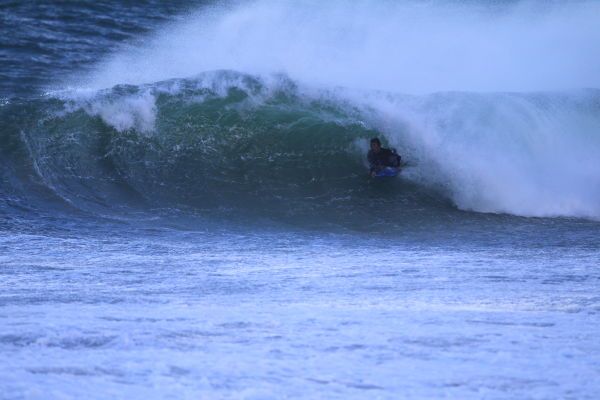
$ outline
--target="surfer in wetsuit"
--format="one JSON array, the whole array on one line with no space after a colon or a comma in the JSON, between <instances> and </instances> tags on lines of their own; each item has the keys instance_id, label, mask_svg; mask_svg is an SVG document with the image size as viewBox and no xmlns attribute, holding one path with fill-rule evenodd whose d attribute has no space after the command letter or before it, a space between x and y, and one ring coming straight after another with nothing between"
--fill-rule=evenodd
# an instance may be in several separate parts
<instances>
[{"instance_id":1,"label":"surfer in wetsuit","mask_svg":"<svg viewBox=\"0 0 600 400\"><path fill-rule=\"evenodd\" d=\"M381 142L377 137L370 140L370 150L367 156L369 163L371 176L375 176L379 172L387 167L399 168L401 157L393 150L381 147Z\"/></svg>"}]
</instances>

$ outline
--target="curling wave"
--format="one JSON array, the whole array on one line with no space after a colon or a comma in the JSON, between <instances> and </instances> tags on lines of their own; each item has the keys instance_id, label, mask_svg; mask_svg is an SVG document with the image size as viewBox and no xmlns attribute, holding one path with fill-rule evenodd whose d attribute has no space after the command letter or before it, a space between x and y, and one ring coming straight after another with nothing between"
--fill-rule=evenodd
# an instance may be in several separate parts
<instances>
[{"instance_id":1,"label":"curling wave","mask_svg":"<svg viewBox=\"0 0 600 400\"><path fill-rule=\"evenodd\" d=\"M305 86L280 74L265 78L229 71L213 71L188 79L176 79L145 85L121 85L103 91L58 93L26 104L5 105L2 119L19 119L12 133L2 138L3 151L31 167L41 185L70 204L86 209L110 209L138 204L188 206L204 210L227 209L250 210L259 214L334 215L346 219L359 214L367 217L373 206L386 208L387 218L401 217L423 207L447 208L449 203L464 210L534 216L600 217L600 165L597 160L600 149L600 90L522 94L510 93L483 94L451 92L417 96L336 88L326 90ZM407 163L400 180L373 182L366 177L365 157L367 138L380 135L386 143L397 148ZM1 192L7 193L8 182L6 178Z\"/></svg>"}]
</instances>

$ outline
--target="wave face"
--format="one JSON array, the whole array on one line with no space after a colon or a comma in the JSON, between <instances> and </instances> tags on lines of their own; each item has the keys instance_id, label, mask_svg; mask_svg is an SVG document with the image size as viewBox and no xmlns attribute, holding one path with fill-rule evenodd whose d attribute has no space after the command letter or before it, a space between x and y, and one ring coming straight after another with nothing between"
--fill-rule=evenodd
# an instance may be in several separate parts
<instances>
[{"instance_id":1,"label":"wave face","mask_svg":"<svg viewBox=\"0 0 600 400\"><path fill-rule=\"evenodd\" d=\"M175 80L144 86L121 86L89 95L50 100L41 103L36 121L41 121L24 136L38 172L45 184L61 197L81 208L113 205L136 197L153 206L184 205L202 209L279 207L293 210L303 203L318 203L316 197L329 201L352 192L365 182L362 156L354 144L357 139L372 136L374 132L330 102L300 98L292 82L285 80L270 86L251 76L223 71L203 75L195 79Z\"/></svg>"},{"instance_id":2,"label":"wave face","mask_svg":"<svg viewBox=\"0 0 600 400\"><path fill-rule=\"evenodd\" d=\"M143 46L122 49L91 73L69 79L63 88L36 99L6 100L1 105L3 168L2 198L14 206L25 198L60 199L74 207L103 213L123 207L190 207L211 212L242 210L260 215L307 217L364 222L372 217L374 208L385 211L385 218L407 218L417 212L438 216L453 206L463 210L526 216L600 218L600 96L599 85L600 55L590 50L600 38L596 22L600 5L593 2L550 4L508 2L487 6L451 3L379 3L301 2L297 4L259 1L203 8L177 24L164 28ZM368 139L375 135L398 149L407 163L401 179L384 182L368 181L365 162Z\"/></svg>"},{"instance_id":3,"label":"wave face","mask_svg":"<svg viewBox=\"0 0 600 400\"><path fill-rule=\"evenodd\" d=\"M229 71L220 71L143 86L122 85L103 91L38 100L24 118L30 118L29 129L19 132L28 156L43 184L66 201L83 209L99 206L109 208L138 201L154 205L184 205L202 209L241 209L280 213L335 212L368 215L374 203L404 214L423 206L445 207L449 200L461 209L531 216L572 216L596 218L600 215L600 167L596 160L600 150L600 92L591 90L562 94L495 94L443 93L420 96L397 95L339 89L326 91L303 87L283 76L274 76L269 80ZM379 136L398 149L408 162L401 180L373 183L366 178L365 154L369 137Z\"/></svg>"}]
</instances>

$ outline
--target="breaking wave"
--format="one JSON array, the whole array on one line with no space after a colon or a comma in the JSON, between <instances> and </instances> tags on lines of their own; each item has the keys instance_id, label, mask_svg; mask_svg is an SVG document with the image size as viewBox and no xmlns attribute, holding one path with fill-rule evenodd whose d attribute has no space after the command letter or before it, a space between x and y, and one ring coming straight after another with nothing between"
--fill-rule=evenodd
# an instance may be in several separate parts
<instances>
[{"instance_id":1,"label":"breaking wave","mask_svg":"<svg viewBox=\"0 0 600 400\"><path fill-rule=\"evenodd\" d=\"M62 199L82 209L99 206L109 209L134 202L156 205L183 205L201 209L234 208L261 212L306 213L318 210L368 214L374 204L405 214L408 198L415 208L428 202L441 205L451 202L460 209L530 216L570 216L596 218L600 215L600 166L596 160L600 150L600 92L591 90L566 93L504 94L444 93L416 96L342 89L320 90L304 87L284 76L273 76L268 80L231 71L216 71L188 79L176 79L149 85L121 85L104 91L61 95L29 102L26 113L11 112L9 104L3 118L22 118L11 136L3 138L6 152L8 142L21 143L21 164L29 162L42 184ZM380 136L403 155L406 163L401 179L382 182L368 180L366 175L365 154L369 137Z\"/></svg>"},{"instance_id":2,"label":"breaking wave","mask_svg":"<svg viewBox=\"0 0 600 400\"><path fill-rule=\"evenodd\" d=\"M0 193L5 203L16 204L31 196L54 197L77 208L91 210L138 206L183 206L201 210L247 210L262 215L317 215L321 218L368 218L374 207L386 210L386 218L402 218L417 210L455 207L463 210L528 216L600 218L600 90L598 52L591 51L600 38L597 26L597 2L548 3L510 2L485 6L454 3L332 2L287 3L259 1L203 8L176 25L165 27L143 46L122 49L97 67L94 73L81 76L39 98L5 100L0 106L3 177ZM369 137L378 136L401 153L406 163L400 179L381 182L367 179L365 157Z\"/></svg>"}]
</instances>

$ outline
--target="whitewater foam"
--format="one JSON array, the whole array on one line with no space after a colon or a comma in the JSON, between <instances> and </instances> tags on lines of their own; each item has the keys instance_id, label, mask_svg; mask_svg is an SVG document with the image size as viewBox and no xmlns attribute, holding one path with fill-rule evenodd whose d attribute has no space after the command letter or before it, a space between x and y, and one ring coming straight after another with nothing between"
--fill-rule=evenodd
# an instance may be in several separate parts
<instances>
[{"instance_id":1,"label":"whitewater foam","mask_svg":"<svg viewBox=\"0 0 600 400\"><path fill-rule=\"evenodd\" d=\"M506 94L486 94L448 93L417 97L363 96L354 98L373 111L372 124L385 133L392 143L403 150L418 167L407 170L405 175L416 181L441 188L462 209L487 212L498 212L529 216L572 216L598 218L600 214L600 165L597 161L600 150L600 124L597 91L575 91L570 93Z\"/></svg>"}]
</instances>

